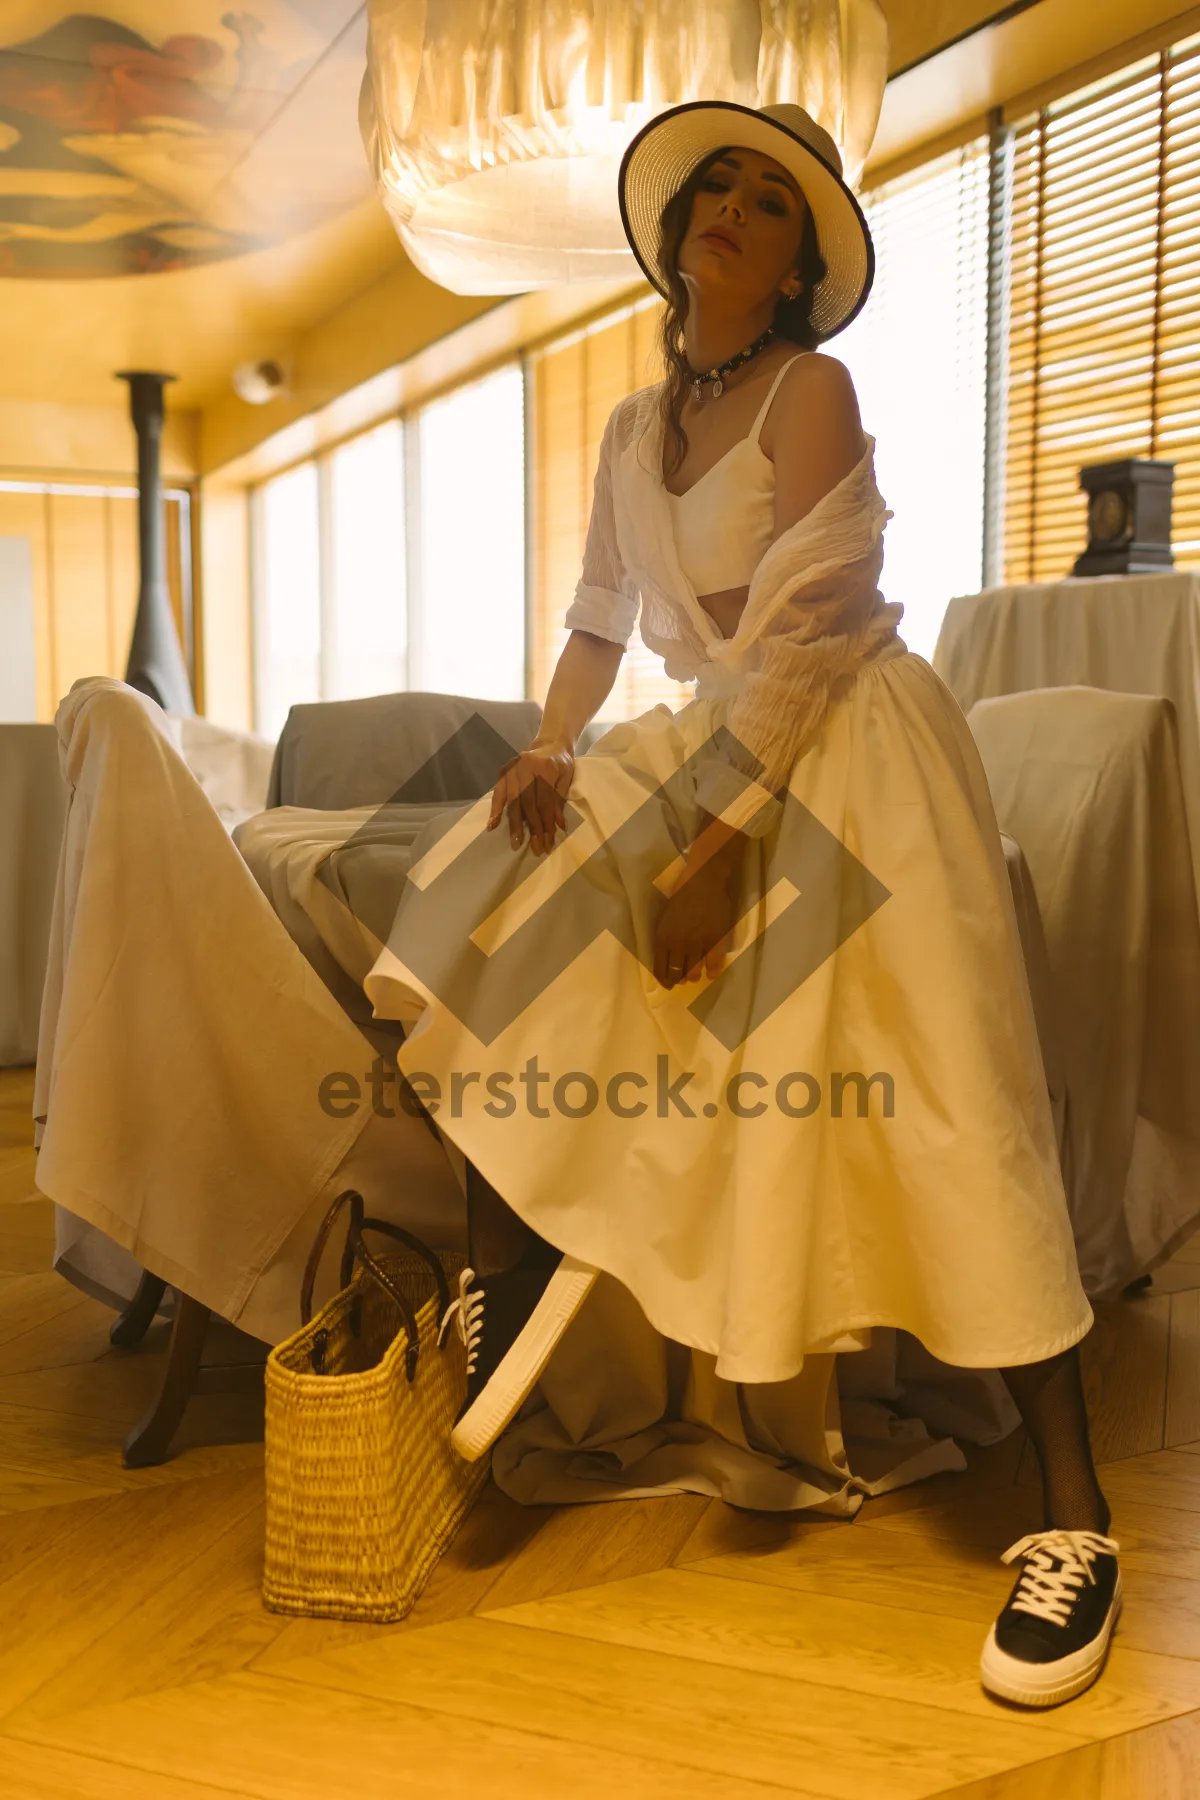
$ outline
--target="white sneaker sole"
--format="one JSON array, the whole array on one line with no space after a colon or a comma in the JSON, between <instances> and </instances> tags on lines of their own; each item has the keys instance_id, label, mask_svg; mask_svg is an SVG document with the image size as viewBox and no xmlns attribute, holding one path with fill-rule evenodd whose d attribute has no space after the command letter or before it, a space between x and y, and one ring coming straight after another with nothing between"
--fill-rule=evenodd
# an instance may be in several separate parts
<instances>
[{"instance_id":1,"label":"white sneaker sole","mask_svg":"<svg viewBox=\"0 0 1200 1800\"><path fill-rule=\"evenodd\" d=\"M1119 1574L1108 1614L1098 1636L1080 1651L1049 1664L1034 1664L1009 1656L996 1644L994 1624L985 1644L981 1660L981 1680L986 1690L998 1698L1030 1707L1046 1707L1059 1704L1079 1695L1096 1680L1102 1669L1122 1604L1122 1591Z\"/></svg>"},{"instance_id":2,"label":"white sneaker sole","mask_svg":"<svg viewBox=\"0 0 1200 1800\"><path fill-rule=\"evenodd\" d=\"M583 1303L599 1271L564 1255L526 1324L471 1407L456 1424L450 1437L454 1448L466 1461L477 1461L499 1437L535 1385L561 1336Z\"/></svg>"}]
</instances>

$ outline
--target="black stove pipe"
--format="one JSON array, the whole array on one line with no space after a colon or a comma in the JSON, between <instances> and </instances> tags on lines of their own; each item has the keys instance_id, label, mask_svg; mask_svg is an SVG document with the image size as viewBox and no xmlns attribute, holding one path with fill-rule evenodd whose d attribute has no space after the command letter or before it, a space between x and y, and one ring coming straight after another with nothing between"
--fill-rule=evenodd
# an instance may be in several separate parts
<instances>
[{"instance_id":1,"label":"black stove pipe","mask_svg":"<svg viewBox=\"0 0 1200 1800\"><path fill-rule=\"evenodd\" d=\"M164 414L163 386L176 377L159 372L121 372L117 377L130 383L131 418L137 435L140 578L138 602L125 677L125 682L151 697L168 712L194 714L195 706L185 661L171 607L165 574L164 523L160 467L160 448Z\"/></svg>"}]
</instances>

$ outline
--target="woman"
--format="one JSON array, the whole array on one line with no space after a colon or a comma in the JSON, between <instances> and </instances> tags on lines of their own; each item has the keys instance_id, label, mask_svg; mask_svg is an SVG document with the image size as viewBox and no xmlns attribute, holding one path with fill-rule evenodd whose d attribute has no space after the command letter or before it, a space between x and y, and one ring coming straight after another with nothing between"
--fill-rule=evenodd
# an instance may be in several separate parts
<instances>
[{"instance_id":1,"label":"woman","mask_svg":"<svg viewBox=\"0 0 1200 1800\"><path fill-rule=\"evenodd\" d=\"M583 572L537 738L501 773L484 823L482 802L417 856L390 942L365 985L378 1013L415 1021L400 1062L468 1157L471 1260L453 1315L469 1346L472 1382L454 1440L471 1457L497 1438L532 1387L600 1270L622 1282L659 1333L714 1357L715 1376L743 1387L795 1381L820 1358L866 1348L872 1328L903 1327L944 1363L1001 1370L1042 1461L1047 1528L1009 1551L1025 1568L983 1651L984 1684L1006 1698L1040 1706L1071 1697L1097 1677L1120 1605L1117 1547L1091 1459L1076 1347L1092 1321L1078 1278L996 821L966 722L926 662L908 653L878 588L885 514L847 370L816 348L855 316L871 285L871 241L831 140L801 109L700 103L659 116L636 137L621 166L621 215L642 268L665 296L666 381L618 404L604 433ZM640 607L643 638L698 695L675 715L662 707L610 732L577 764L575 743L610 691Z\"/></svg>"}]
</instances>

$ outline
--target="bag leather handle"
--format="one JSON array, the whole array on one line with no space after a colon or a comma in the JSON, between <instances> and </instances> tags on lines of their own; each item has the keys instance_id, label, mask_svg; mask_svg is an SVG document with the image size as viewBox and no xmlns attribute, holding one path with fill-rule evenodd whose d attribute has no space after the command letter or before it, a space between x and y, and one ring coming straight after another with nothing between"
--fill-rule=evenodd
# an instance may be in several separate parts
<instances>
[{"instance_id":1,"label":"bag leather handle","mask_svg":"<svg viewBox=\"0 0 1200 1800\"><path fill-rule=\"evenodd\" d=\"M352 1219L348 1242L352 1237L356 1240L355 1259L393 1301L399 1310L406 1330L407 1340L405 1355L406 1378L411 1383L415 1377L420 1349L418 1328L414 1312L400 1288L378 1262L362 1240L360 1223Z\"/></svg>"},{"instance_id":2,"label":"bag leather handle","mask_svg":"<svg viewBox=\"0 0 1200 1800\"><path fill-rule=\"evenodd\" d=\"M362 1238L364 1230L371 1229L397 1240L420 1256L434 1273L439 1297L439 1316L443 1316L451 1301L445 1273L438 1258L418 1237L387 1221L366 1217L363 1196L355 1190L346 1190L333 1201L319 1229L305 1268L300 1299L301 1322L304 1327L310 1322L315 1281L321 1259L334 1226L343 1209L349 1207L350 1217L341 1265L341 1287L349 1286L357 1262L397 1305L407 1332L406 1377L410 1383L415 1377L419 1354L419 1335L414 1313L402 1291L376 1259Z\"/></svg>"},{"instance_id":3,"label":"bag leather handle","mask_svg":"<svg viewBox=\"0 0 1200 1800\"><path fill-rule=\"evenodd\" d=\"M346 1190L333 1200L319 1228L307 1261L302 1281L300 1299L301 1327L307 1326L311 1320L313 1295L316 1277L322 1256L335 1223L344 1207L357 1201L360 1214L363 1208L362 1196L351 1190ZM342 1285L347 1285L347 1280L343 1280Z\"/></svg>"},{"instance_id":4,"label":"bag leather handle","mask_svg":"<svg viewBox=\"0 0 1200 1800\"><path fill-rule=\"evenodd\" d=\"M373 1230L390 1237L401 1243L418 1255L429 1267L435 1279L439 1302L439 1320L451 1304L451 1295L445 1271L437 1254L417 1236L390 1222L373 1217L366 1217L362 1222L362 1230Z\"/></svg>"}]
</instances>

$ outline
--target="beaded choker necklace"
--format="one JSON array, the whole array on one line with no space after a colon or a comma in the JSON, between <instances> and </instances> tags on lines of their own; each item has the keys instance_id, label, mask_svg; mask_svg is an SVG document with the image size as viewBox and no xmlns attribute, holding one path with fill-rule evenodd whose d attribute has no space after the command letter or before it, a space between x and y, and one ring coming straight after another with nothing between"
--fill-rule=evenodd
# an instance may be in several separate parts
<instances>
[{"instance_id":1,"label":"beaded choker necklace","mask_svg":"<svg viewBox=\"0 0 1200 1800\"><path fill-rule=\"evenodd\" d=\"M712 381L712 399L718 398L724 390L724 378L752 359L763 350L774 335L774 327L769 327L753 342L722 364L707 371L691 370L694 400L700 401L702 384Z\"/></svg>"}]
</instances>

